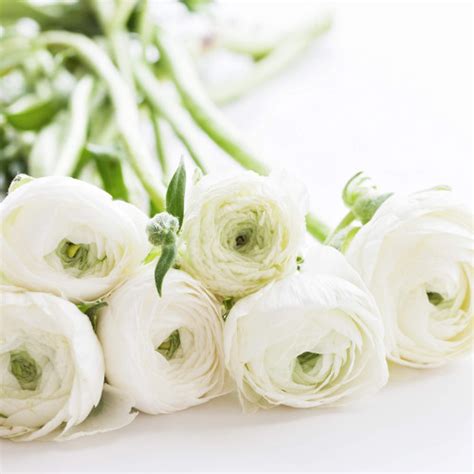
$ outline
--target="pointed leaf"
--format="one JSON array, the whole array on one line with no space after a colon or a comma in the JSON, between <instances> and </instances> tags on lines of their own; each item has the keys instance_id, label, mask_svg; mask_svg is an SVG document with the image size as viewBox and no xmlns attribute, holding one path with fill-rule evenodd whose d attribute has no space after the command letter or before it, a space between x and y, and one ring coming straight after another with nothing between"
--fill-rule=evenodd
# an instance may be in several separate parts
<instances>
[{"instance_id":1,"label":"pointed leaf","mask_svg":"<svg viewBox=\"0 0 474 474\"><path fill-rule=\"evenodd\" d=\"M47 98L39 98L32 95L28 95L21 98L9 107L6 111L5 116L10 125L20 130L37 130L48 124L59 110L65 104L63 99L55 96L51 96Z\"/></svg>"},{"instance_id":2,"label":"pointed leaf","mask_svg":"<svg viewBox=\"0 0 474 474\"><path fill-rule=\"evenodd\" d=\"M128 200L128 190L124 180L120 156L118 151L112 148L88 144L84 149L79 163L82 165L84 161L94 160L101 178L105 190L115 199Z\"/></svg>"},{"instance_id":3,"label":"pointed leaf","mask_svg":"<svg viewBox=\"0 0 474 474\"><path fill-rule=\"evenodd\" d=\"M145 258L143 262L145 265L151 262L161 255L161 247L153 247L150 251Z\"/></svg>"},{"instance_id":4,"label":"pointed leaf","mask_svg":"<svg viewBox=\"0 0 474 474\"><path fill-rule=\"evenodd\" d=\"M155 284L158 292L161 297L162 294L162 286L164 278L169 269L172 267L176 259L177 253L177 248L175 239L173 239L173 242L168 244L163 245L162 252L155 269Z\"/></svg>"},{"instance_id":5,"label":"pointed leaf","mask_svg":"<svg viewBox=\"0 0 474 474\"><path fill-rule=\"evenodd\" d=\"M181 161L169 184L166 196L166 209L168 213L176 217L179 221L180 229L182 225L184 214L185 193L186 181L186 170L183 161Z\"/></svg>"}]
</instances>

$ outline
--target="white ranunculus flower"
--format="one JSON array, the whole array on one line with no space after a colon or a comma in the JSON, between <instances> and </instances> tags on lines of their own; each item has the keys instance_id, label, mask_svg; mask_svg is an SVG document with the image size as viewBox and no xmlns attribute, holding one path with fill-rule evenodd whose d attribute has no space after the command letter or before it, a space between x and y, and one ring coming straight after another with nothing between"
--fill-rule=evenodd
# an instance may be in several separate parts
<instances>
[{"instance_id":1,"label":"white ranunculus flower","mask_svg":"<svg viewBox=\"0 0 474 474\"><path fill-rule=\"evenodd\" d=\"M30 290L50 292L74 301L92 301L108 293L137 268L149 250L145 230L147 218L142 212L127 203L112 200L110 195L92 185L67 177L46 177L32 180L10 193L0 205L0 252L1 256L0 273L8 282Z\"/></svg>"},{"instance_id":2,"label":"white ranunculus flower","mask_svg":"<svg viewBox=\"0 0 474 474\"><path fill-rule=\"evenodd\" d=\"M357 274L336 250L327 247L313 248L306 258L302 271L279 281L271 283L257 292L238 301L231 310L225 324L224 341L226 365L237 384L241 401L246 410L283 405L301 408L325 405L340 405L378 390L387 382L388 375L383 343L383 329L376 303Z\"/></svg>"},{"instance_id":3,"label":"white ranunculus flower","mask_svg":"<svg viewBox=\"0 0 474 474\"><path fill-rule=\"evenodd\" d=\"M249 171L223 179L209 175L201 179L192 190L185 216L182 235L186 246L183 256L182 265L185 270L200 280L217 295L228 297L239 297L252 293L271 281L283 277L296 269L296 260L305 236L305 215L307 211L306 195L302 185L293 184L289 178L273 176L263 177Z\"/></svg>"},{"instance_id":4,"label":"white ranunculus flower","mask_svg":"<svg viewBox=\"0 0 474 474\"><path fill-rule=\"evenodd\" d=\"M449 191L436 189L405 196L392 196L377 211L373 217L358 233L350 244L347 254L348 259L357 269L375 297L381 312L385 327L385 340L387 355L394 362L414 367L429 367L439 365L472 348L474 311L473 294L473 272L474 259L473 217L471 212L457 202Z\"/></svg>"},{"instance_id":5,"label":"white ranunculus flower","mask_svg":"<svg viewBox=\"0 0 474 474\"><path fill-rule=\"evenodd\" d=\"M203 403L224 393L226 389L222 342L222 321L219 305L215 299L200 283L184 272L171 269L164 279L162 297L157 294L154 278L154 264L148 264L108 297L107 305L101 313L98 324L98 335L104 350L107 381L136 400L135 407L144 412L152 414L169 413Z\"/></svg>"},{"instance_id":6,"label":"white ranunculus flower","mask_svg":"<svg viewBox=\"0 0 474 474\"><path fill-rule=\"evenodd\" d=\"M16 440L31 440L53 434L53 438L67 437L85 419L100 400L104 381L104 365L102 352L89 320L74 304L50 294L25 292L11 287L1 287L0 304L0 437L7 437Z\"/></svg>"}]
</instances>

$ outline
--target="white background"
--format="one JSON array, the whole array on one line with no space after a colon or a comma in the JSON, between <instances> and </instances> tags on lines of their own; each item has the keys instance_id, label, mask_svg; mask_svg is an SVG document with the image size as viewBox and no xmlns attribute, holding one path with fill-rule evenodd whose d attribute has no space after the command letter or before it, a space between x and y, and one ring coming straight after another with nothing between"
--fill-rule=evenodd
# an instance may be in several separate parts
<instances>
[{"instance_id":1,"label":"white background","mask_svg":"<svg viewBox=\"0 0 474 474\"><path fill-rule=\"evenodd\" d=\"M439 184L450 184L466 203L473 198L472 125L472 9L470 2L437 4L408 2L380 3L336 4L334 30L289 71L230 107L225 111L272 163L287 167L308 184L314 210L334 225L343 214L339 191L347 179L358 170L365 170L387 190L409 192ZM430 372L393 368L389 385L373 398L361 404L341 409L303 410L280 408L243 416L234 395L173 415L150 417L141 414L132 425L120 431L61 444L49 443L15 444L1 441L1 471L112 471L141 470L178 471L299 470L326 471L472 471L472 430L473 402L471 358ZM248 3L240 2L239 9L251 8ZM279 10L268 7L267 16ZM292 2L293 11L302 5Z\"/></svg>"}]
</instances>

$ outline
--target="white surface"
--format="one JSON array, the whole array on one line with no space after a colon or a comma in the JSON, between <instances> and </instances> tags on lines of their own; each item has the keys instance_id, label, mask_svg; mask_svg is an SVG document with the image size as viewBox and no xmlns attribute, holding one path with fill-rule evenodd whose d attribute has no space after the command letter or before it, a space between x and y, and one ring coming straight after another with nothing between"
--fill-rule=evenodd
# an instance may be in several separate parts
<instances>
[{"instance_id":1,"label":"white surface","mask_svg":"<svg viewBox=\"0 0 474 474\"><path fill-rule=\"evenodd\" d=\"M418 4L337 6L335 30L290 71L226 110L231 117L274 163L290 166L310 186L313 208L333 224L342 216L343 209L339 198L341 187L352 174L362 169L374 177L387 190L412 191L442 183L451 184L465 201L472 200L472 6L450 2L443 5ZM156 470L161 471L304 470L325 471L472 471L472 367L472 359L430 371L419 371L396 368L387 387L374 398L362 404L341 409L312 410L276 409L251 415L242 415L237 400L230 396L178 414L154 417L142 415L130 426L120 431L61 444L49 443L15 444L1 441L1 471L29 470L38 472Z\"/></svg>"},{"instance_id":2,"label":"white surface","mask_svg":"<svg viewBox=\"0 0 474 474\"><path fill-rule=\"evenodd\" d=\"M466 471L471 467L472 441L470 412L472 400L470 381L472 363L467 362L425 372L398 369L393 372L391 383L370 401L343 409L303 410L281 408L259 412L254 415L243 415L232 395L174 415L153 416L141 415L132 424L122 430L66 443L41 443L17 444L2 442L2 471L23 470L42 472L95 471L263 471L267 470L340 471Z\"/></svg>"}]
</instances>

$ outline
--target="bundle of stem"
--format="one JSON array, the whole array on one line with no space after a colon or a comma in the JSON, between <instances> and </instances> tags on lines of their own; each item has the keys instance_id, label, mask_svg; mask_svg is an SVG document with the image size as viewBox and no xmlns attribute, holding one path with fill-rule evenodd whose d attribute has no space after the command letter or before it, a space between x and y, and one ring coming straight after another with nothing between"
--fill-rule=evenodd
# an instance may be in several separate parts
<instances>
[{"instance_id":1,"label":"bundle of stem","mask_svg":"<svg viewBox=\"0 0 474 474\"><path fill-rule=\"evenodd\" d=\"M253 45L247 38L221 38L220 45L249 55L256 61L248 74L225 85L208 91L198 74L193 60L183 44L150 19L148 1L90 0L79 19L94 17L94 33L98 28L103 36L90 38L91 29L81 30L81 24L72 25L70 29L82 31L78 33L67 31L43 31L31 40L18 35L0 41L0 50L8 52L8 60L0 63L1 73L8 74L22 65L14 57L30 56L41 50L53 52L55 68L72 58L79 63L72 75L77 83L69 91L68 120L54 173L75 175L83 166L87 157L116 156L119 169L123 160L127 161L149 197L152 213L164 210L164 188L169 172L167 152L163 139L162 124L166 121L197 167L206 173L207 164L201 148L199 135L203 133L242 167L265 175L271 169L216 104L235 99L276 74L302 53L314 39L327 31L330 26L330 19L311 21L285 36L276 38L274 42ZM308 231L318 240L325 241L330 229L316 217L309 214L307 221ZM32 17L42 26L48 28L58 24L58 19L40 11L19 9ZM154 138L154 150L146 143L145 133L140 127L140 118L144 113L148 118ZM108 152L92 153L89 145L108 141L112 146ZM159 61L154 65L145 60L148 47L155 47L159 53ZM131 31L127 25L134 14L137 28ZM47 120L56 120L54 108L49 107ZM10 18L15 18L15 9L9 8L7 12ZM178 94L170 94L169 83L174 86ZM105 98L98 93L105 85ZM102 132L91 129L98 124ZM123 189L122 183L114 188ZM120 172L117 179L123 180ZM162 76L169 82L164 84Z\"/></svg>"}]
</instances>

